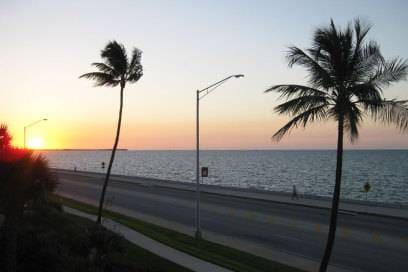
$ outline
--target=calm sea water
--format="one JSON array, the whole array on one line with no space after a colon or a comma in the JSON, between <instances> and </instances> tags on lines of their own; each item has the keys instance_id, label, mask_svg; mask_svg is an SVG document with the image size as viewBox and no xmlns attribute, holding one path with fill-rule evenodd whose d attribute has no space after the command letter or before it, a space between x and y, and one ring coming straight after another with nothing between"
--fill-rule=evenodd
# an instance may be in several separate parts
<instances>
[{"instance_id":1,"label":"calm sea water","mask_svg":"<svg viewBox=\"0 0 408 272\"><path fill-rule=\"evenodd\" d=\"M298 192L305 194L323 196L330 196L333 189L334 182L336 151L262 151L201 151L201 166L209 166L209 178L204 179L204 183L217 185L287 192L292 192L292 186L296 185ZM356 150L354 151L345 151L343 169L342 198L367 200L383 202L408 204L408 150ZM112 172L117 174L148 177L187 182L195 182L195 151L118 151ZM96 172L106 172L101 167L101 162L108 162L110 151L48 151L43 152L49 160L51 167L73 169ZM371 191L367 194L362 191L363 186L368 180L371 185Z\"/></svg>"}]
</instances>

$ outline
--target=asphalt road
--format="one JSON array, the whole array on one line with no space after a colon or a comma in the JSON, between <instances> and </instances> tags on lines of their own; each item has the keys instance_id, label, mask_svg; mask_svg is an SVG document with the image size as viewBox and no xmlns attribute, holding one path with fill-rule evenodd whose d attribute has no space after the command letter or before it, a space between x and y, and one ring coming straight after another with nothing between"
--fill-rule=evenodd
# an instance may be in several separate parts
<instances>
[{"instance_id":1,"label":"asphalt road","mask_svg":"<svg viewBox=\"0 0 408 272\"><path fill-rule=\"evenodd\" d=\"M204 234L208 232L231 238L231 241L240 241L258 245L266 251L279 251L318 262L322 255L327 235L327 228L329 221L329 211L325 209L313 208L246 199L212 194L202 194L201 216L201 224ZM350 213L340 213L338 223L338 232L331 261L333 265L353 271L386 272L408 272L408 221L391 218ZM118 182L113 179L108 189L107 200L109 204L139 213L187 227L193 227L195 215L195 192L174 189L157 186L144 186ZM102 176L87 177L74 174L60 173L60 185L58 190L60 194L80 199L97 200L101 190Z\"/></svg>"}]
</instances>

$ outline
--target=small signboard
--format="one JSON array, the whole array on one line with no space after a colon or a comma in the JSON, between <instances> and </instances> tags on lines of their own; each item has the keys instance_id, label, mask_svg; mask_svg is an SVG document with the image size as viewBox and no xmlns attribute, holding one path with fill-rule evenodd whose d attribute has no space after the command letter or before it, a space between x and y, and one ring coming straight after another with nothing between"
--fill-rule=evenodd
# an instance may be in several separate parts
<instances>
[{"instance_id":1,"label":"small signboard","mask_svg":"<svg viewBox=\"0 0 408 272\"><path fill-rule=\"evenodd\" d=\"M204 177L208 177L208 167L202 167L201 170L201 176Z\"/></svg>"}]
</instances>

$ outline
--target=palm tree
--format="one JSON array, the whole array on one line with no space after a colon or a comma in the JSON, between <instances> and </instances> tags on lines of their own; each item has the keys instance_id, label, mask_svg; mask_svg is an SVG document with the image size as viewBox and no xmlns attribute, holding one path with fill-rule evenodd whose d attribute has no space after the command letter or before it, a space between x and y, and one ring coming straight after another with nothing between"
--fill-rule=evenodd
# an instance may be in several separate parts
<instances>
[{"instance_id":1,"label":"palm tree","mask_svg":"<svg viewBox=\"0 0 408 272\"><path fill-rule=\"evenodd\" d=\"M387 100L383 95L383 89L391 84L406 78L408 70L408 63L398 57L389 61L384 59L376 42L372 41L366 42L365 39L371 27L363 24L357 19L353 24L349 24L345 29L337 28L332 20L328 27L319 28L314 32L312 46L304 51L296 47L289 47L287 56L289 67L300 65L308 70L308 80L309 86L297 85L275 85L264 92L276 91L287 101L275 107L275 112L295 116L272 136L277 142L292 129L300 126L305 128L310 122L330 120L337 122L338 137L337 144L337 157L335 181L330 219L330 225L326 247L320 266L320 271L326 271L334 243L335 238L342 174L343 141L344 133L348 133L352 142L358 138L359 126L365 116L370 116L374 120L385 124L394 123L402 131L408 131L408 106L407 101Z\"/></svg>"},{"instance_id":2,"label":"palm tree","mask_svg":"<svg viewBox=\"0 0 408 272\"><path fill-rule=\"evenodd\" d=\"M104 62L91 63L100 71L83 74L79 78L85 78L97 81L94 86L106 86L113 87L120 86L120 101L119 114L116 135L108 167L104 182L99 204L97 223L101 224L101 217L106 190L108 183L119 140L121 126L122 116L124 89L127 83L134 83L138 81L143 74L143 71L141 63L141 51L136 48L133 49L130 61L127 56L124 46L115 41L110 41L101 52L101 57Z\"/></svg>"},{"instance_id":3,"label":"palm tree","mask_svg":"<svg viewBox=\"0 0 408 272\"><path fill-rule=\"evenodd\" d=\"M47 203L48 195L56 189L57 185L57 178L50 170L46 159L42 155L34 156L30 150L14 148L11 143L12 138L6 125L0 125L0 213L4 214L4 221L0 228L0 267L2 267L2 271L12 272L17 271L17 240L18 231L25 209L43 206Z\"/></svg>"}]
</instances>

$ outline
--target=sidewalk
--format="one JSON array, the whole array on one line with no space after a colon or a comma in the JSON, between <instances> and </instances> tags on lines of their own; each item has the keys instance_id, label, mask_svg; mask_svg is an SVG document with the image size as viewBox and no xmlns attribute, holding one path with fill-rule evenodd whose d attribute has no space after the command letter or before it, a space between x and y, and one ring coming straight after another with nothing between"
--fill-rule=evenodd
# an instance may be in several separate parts
<instances>
[{"instance_id":1,"label":"sidewalk","mask_svg":"<svg viewBox=\"0 0 408 272\"><path fill-rule=\"evenodd\" d=\"M201 185L201 192L204 193L222 195L248 199L258 200L285 204L327 209L331 209L331 201L329 198L310 196L304 196L296 200L291 199L290 194L286 193L266 191L251 189L225 187L213 185ZM341 200L340 205L340 212L345 212L365 214L383 216L401 219L408 220L408 207L392 204L369 202L350 200ZM136 177L117 175L111 175L112 181L143 186L168 188L172 189L190 191L195 191L195 184L191 183L156 179L140 177ZM102 178L104 174L89 172L75 172L70 170L54 169L56 172L95 178Z\"/></svg>"},{"instance_id":2,"label":"sidewalk","mask_svg":"<svg viewBox=\"0 0 408 272\"><path fill-rule=\"evenodd\" d=\"M232 271L202 260L177 250L162 244L129 228L109 219L103 218L102 222L105 227L110 230L120 234L126 239L135 244L165 259L194 271L201 272L232 272ZM83 212L64 206L64 211L68 213L94 220L97 217Z\"/></svg>"}]
</instances>

